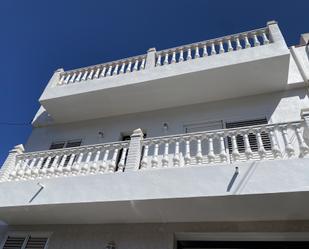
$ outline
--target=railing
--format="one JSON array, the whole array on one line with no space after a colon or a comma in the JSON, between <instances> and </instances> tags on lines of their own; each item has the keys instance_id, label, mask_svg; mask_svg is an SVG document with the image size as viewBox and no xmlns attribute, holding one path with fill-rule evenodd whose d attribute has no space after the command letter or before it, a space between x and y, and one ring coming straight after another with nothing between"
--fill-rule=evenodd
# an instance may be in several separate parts
<instances>
[{"instance_id":1,"label":"railing","mask_svg":"<svg viewBox=\"0 0 309 249\"><path fill-rule=\"evenodd\" d=\"M163 168L216 165L216 164L227 165L241 162L282 159L301 158L309 156L309 148L303 137L304 129L307 129L306 122L302 121L276 124L271 124L193 133L143 139L142 131L133 134L130 141L84 146L71 148L25 153L14 155L14 163L10 154L4 165L4 174L0 175L0 181L13 180L21 180L67 176L110 173L134 170L145 170Z\"/></svg>"},{"instance_id":2,"label":"railing","mask_svg":"<svg viewBox=\"0 0 309 249\"><path fill-rule=\"evenodd\" d=\"M262 28L251 31L223 37L191 44L163 50L156 53L156 66L172 64L202 57L206 57L212 55L222 54L228 52L235 51L268 44L270 43L269 36L267 28ZM191 54L194 52L194 55Z\"/></svg>"},{"instance_id":3,"label":"railing","mask_svg":"<svg viewBox=\"0 0 309 249\"><path fill-rule=\"evenodd\" d=\"M94 174L98 173L119 172L123 171L125 166L125 161L128 149L128 142L118 142L116 143L100 144L62 149L25 153L17 156L15 168L9 175L9 179L14 180L22 180L46 177L51 177L65 175L63 176L73 175Z\"/></svg>"},{"instance_id":4,"label":"railing","mask_svg":"<svg viewBox=\"0 0 309 249\"><path fill-rule=\"evenodd\" d=\"M303 138L303 121L289 123L262 125L255 126L204 132L191 133L173 136L150 138L143 140L143 156L141 162L141 169L188 166L193 165L206 165L223 164L248 161L251 160L264 160L283 159L295 157L304 157L309 154L309 149Z\"/></svg>"},{"instance_id":5,"label":"railing","mask_svg":"<svg viewBox=\"0 0 309 249\"><path fill-rule=\"evenodd\" d=\"M269 37L269 29L268 27L250 31L214 39L163 50L156 52L154 60L153 66L158 66L177 63L203 57L249 48L269 44L271 41ZM131 72L144 70L146 66L147 54L142 55L115 61L74 70L62 72L56 85L65 85L73 83L80 82L102 78L131 73Z\"/></svg>"},{"instance_id":6,"label":"railing","mask_svg":"<svg viewBox=\"0 0 309 249\"><path fill-rule=\"evenodd\" d=\"M146 55L142 55L115 61L79 69L63 72L60 76L59 80L58 85L61 85L73 83L101 78L123 74L127 74L136 71L145 70Z\"/></svg>"}]
</instances>

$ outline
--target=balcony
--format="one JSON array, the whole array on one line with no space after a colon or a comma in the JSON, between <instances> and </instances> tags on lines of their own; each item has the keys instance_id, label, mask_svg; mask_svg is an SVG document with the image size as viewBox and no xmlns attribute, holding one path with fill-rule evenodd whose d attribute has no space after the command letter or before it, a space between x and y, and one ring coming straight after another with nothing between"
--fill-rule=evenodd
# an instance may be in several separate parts
<instances>
[{"instance_id":1,"label":"balcony","mask_svg":"<svg viewBox=\"0 0 309 249\"><path fill-rule=\"evenodd\" d=\"M150 49L147 54L69 71L57 70L40 98L41 104L51 116L55 123L68 122L140 112L226 99L259 94L269 92L284 90L287 85L289 61L289 51L276 23L270 22L267 27L246 32L158 51Z\"/></svg>"},{"instance_id":2,"label":"balcony","mask_svg":"<svg viewBox=\"0 0 309 249\"><path fill-rule=\"evenodd\" d=\"M138 129L132 134L130 141L84 146L72 148L24 153L20 145L11 151L0 173L0 217L9 224L94 223L216 221L276 220L289 219L293 220L309 218L305 203L308 197L309 170L308 165L309 148L306 142L308 137L307 121L302 120L293 122L245 127L143 139L142 131Z\"/></svg>"}]
</instances>

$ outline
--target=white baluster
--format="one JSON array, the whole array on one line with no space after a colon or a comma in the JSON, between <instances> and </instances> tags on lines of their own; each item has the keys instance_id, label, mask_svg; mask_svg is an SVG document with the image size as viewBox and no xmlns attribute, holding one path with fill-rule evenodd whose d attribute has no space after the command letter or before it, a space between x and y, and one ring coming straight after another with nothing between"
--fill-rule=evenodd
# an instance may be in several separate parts
<instances>
[{"instance_id":1,"label":"white baluster","mask_svg":"<svg viewBox=\"0 0 309 249\"><path fill-rule=\"evenodd\" d=\"M253 34L254 43L254 47L260 46L260 43L256 34Z\"/></svg>"},{"instance_id":2,"label":"white baluster","mask_svg":"<svg viewBox=\"0 0 309 249\"><path fill-rule=\"evenodd\" d=\"M112 159L109 164L108 167L108 172L112 173L113 172L115 171L116 166L116 162L119 149L117 148L115 148L114 151Z\"/></svg>"},{"instance_id":3,"label":"white baluster","mask_svg":"<svg viewBox=\"0 0 309 249\"><path fill-rule=\"evenodd\" d=\"M133 69L133 71L138 71L138 67L139 61L140 60L136 59L135 62Z\"/></svg>"},{"instance_id":4,"label":"white baluster","mask_svg":"<svg viewBox=\"0 0 309 249\"><path fill-rule=\"evenodd\" d=\"M100 77L100 78L105 77L106 70L107 70L106 66L104 66L101 72Z\"/></svg>"},{"instance_id":5,"label":"white baluster","mask_svg":"<svg viewBox=\"0 0 309 249\"><path fill-rule=\"evenodd\" d=\"M203 46L203 57L204 57L208 56L207 47L207 46L205 43Z\"/></svg>"},{"instance_id":6,"label":"white baluster","mask_svg":"<svg viewBox=\"0 0 309 249\"><path fill-rule=\"evenodd\" d=\"M238 161L240 157L240 154L238 150L237 139L235 134L233 133L231 137L232 145L232 154L234 161Z\"/></svg>"},{"instance_id":7,"label":"white baluster","mask_svg":"<svg viewBox=\"0 0 309 249\"><path fill-rule=\"evenodd\" d=\"M141 161L141 169L143 169L147 168L148 164L148 157L149 145L145 145L144 148L143 157Z\"/></svg>"},{"instance_id":8,"label":"white baluster","mask_svg":"<svg viewBox=\"0 0 309 249\"><path fill-rule=\"evenodd\" d=\"M146 58L143 58L140 66L140 70L146 69L145 68Z\"/></svg>"},{"instance_id":9,"label":"white baluster","mask_svg":"<svg viewBox=\"0 0 309 249\"><path fill-rule=\"evenodd\" d=\"M126 63L124 62L122 62L121 68L119 73L122 74L126 73L125 72L125 67Z\"/></svg>"},{"instance_id":10,"label":"white baluster","mask_svg":"<svg viewBox=\"0 0 309 249\"><path fill-rule=\"evenodd\" d=\"M75 82L79 82L80 81L82 76L82 72L79 72L77 77L75 81Z\"/></svg>"},{"instance_id":11,"label":"white baluster","mask_svg":"<svg viewBox=\"0 0 309 249\"><path fill-rule=\"evenodd\" d=\"M175 167L180 166L180 160L179 145L179 141L177 141L179 140L175 141L175 151L173 159L173 166Z\"/></svg>"},{"instance_id":12,"label":"white baluster","mask_svg":"<svg viewBox=\"0 0 309 249\"><path fill-rule=\"evenodd\" d=\"M32 167L31 172L32 177L34 178L39 175L39 170L43 162L44 158L42 157L41 156L38 160L38 162L36 166L34 167Z\"/></svg>"},{"instance_id":13,"label":"white baluster","mask_svg":"<svg viewBox=\"0 0 309 249\"><path fill-rule=\"evenodd\" d=\"M273 130L269 130L269 132L268 132L270 137L271 145L272 153L274 157L275 158L282 157L282 153L281 152L277 141L275 137L274 131Z\"/></svg>"},{"instance_id":14,"label":"white baluster","mask_svg":"<svg viewBox=\"0 0 309 249\"><path fill-rule=\"evenodd\" d=\"M172 53L171 65L172 64L176 63L176 52L175 49Z\"/></svg>"},{"instance_id":15,"label":"white baluster","mask_svg":"<svg viewBox=\"0 0 309 249\"><path fill-rule=\"evenodd\" d=\"M90 173L92 173L92 174L96 172L98 168L98 164L97 166L100 157L101 151L102 150L98 149L95 155L95 156L94 160L90 167Z\"/></svg>"},{"instance_id":16,"label":"white baluster","mask_svg":"<svg viewBox=\"0 0 309 249\"><path fill-rule=\"evenodd\" d=\"M169 143L168 139L165 143L164 152L162 160L162 167L168 167L169 159L168 161L169 157L168 159L169 153Z\"/></svg>"},{"instance_id":17,"label":"white baluster","mask_svg":"<svg viewBox=\"0 0 309 249\"><path fill-rule=\"evenodd\" d=\"M151 159L152 168L157 168L158 166L158 156L159 144L157 143L155 143L154 148L154 154L152 160Z\"/></svg>"},{"instance_id":18,"label":"white baluster","mask_svg":"<svg viewBox=\"0 0 309 249\"><path fill-rule=\"evenodd\" d=\"M47 170L48 167L52 158L51 156L48 156L43 166L40 171L40 174L46 174Z\"/></svg>"},{"instance_id":19,"label":"white baluster","mask_svg":"<svg viewBox=\"0 0 309 249\"><path fill-rule=\"evenodd\" d=\"M209 163L213 163L215 159L214 149L213 144L213 139L212 137L208 137L208 147L209 149L207 157L208 157Z\"/></svg>"},{"instance_id":20,"label":"white baluster","mask_svg":"<svg viewBox=\"0 0 309 249\"><path fill-rule=\"evenodd\" d=\"M250 48L251 46L251 45L247 36L248 35L243 35L243 38L245 42L245 48Z\"/></svg>"},{"instance_id":21,"label":"white baluster","mask_svg":"<svg viewBox=\"0 0 309 249\"><path fill-rule=\"evenodd\" d=\"M223 42L221 41L219 41L219 54L225 53L225 48L224 50Z\"/></svg>"},{"instance_id":22,"label":"white baluster","mask_svg":"<svg viewBox=\"0 0 309 249\"><path fill-rule=\"evenodd\" d=\"M197 164L201 164L203 159L202 152L201 142L201 138L199 136L197 139L197 153L195 157L196 157L196 160Z\"/></svg>"},{"instance_id":23,"label":"white baluster","mask_svg":"<svg viewBox=\"0 0 309 249\"><path fill-rule=\"evenodd\" d=\"M60 157L59 155L56 155L54 158L53 162L50 168L47 169L47 172L48 176L52 176L54 172L57 167L58 162Z\"/></svg>"},{"instance_id":24,"label":"white baluster","mask_svg":"<svg viewBox=\"0 0 309 249\"><path fill-rule=\"evenodd\" d=\"M284 142L285 146L285 150L287 154L288 157L291 157L295 155L295 153L294 149L291 144L290 140L287 133L287 127L285 126L281 126L281 129Z\"/></svg>"},{"instance_id":25,"label":"white baluster","mask_svg":"<svg viewBox=\"0 0 309 249\"><path fill-rule=\"evenodd\" d=\"M130 73L132 70L132 61L130 60L126 69L126 73Z\"/></svg>"},{"instance_id":26,"label":"white baluster","mask_svg":"<svg viewBox=\"0 0 309 249\"><path fill-rule=\"evenodd\" d=\"M231 42L231 38L228 38L227 41L228 48L228 52L230 52L234 50Z\"/></svg>"},{"instance_id":27,"label":"white baluster","mask_svg":"<svg viewBox=\"0 0 309 249\"><path fill-rule=\"evenodd\" d=\"M111 64L108 68L108 70L106 74L106 76L111 76L112 72L112 70L113 66Z\"/></svg>"},{"instance_id":28,"label":"white baluster","mask_svg":"<svg viewBox=\"0 0 309 249\"><path fill-rule=\"evenodd\" d=\"M70 157L68 162L66 166L66 168L69 168L73 165L76 155L77 154L74 153L70 154Z\"/></svg>"},{"instance_id":29,"label":"white baluster","mask_svg":"<svg viewBox=\"0 0 309 249\"><path fill-rule=\"evenodd\" d=\"M185 142L186 149L185 153L184 162L185 160L185 165L190 165L191 161L190 145L190 141L188 138Z\"/></svg>"},{"instance_id":30,"label":"white baluster","mask_svg":"<svg viewBox=\"0 0 309 249\"><path fill-rule=\"evenodd\" d=\"M224 136L224 134L219 134L220 150L220 152L219 157L220 155L221 162L227 162L227 158L228 159L225 147Z\"/></svg>"},{"instance_id":31,"label":"white baluster","mask_svg":"<svg viewBox=\"0 0 309 249\"><path fill-rule=\"evenodd\" d=\"M22 179L25 173L25 171L28 166L28 164L30 160L31 159L27 158L22 162L21 166L22 165L20 169L17 171L17 175L18 179Z\"/></svg>"},{"instance_id":32,"label":"white baluster","mask_svg":"<svg viewBox=\"0 0 309 249\"><path fill-rule=\"evenodd\" d=\"M69 74L65 77L64 82L64 84L68 84L69 80L71 75Z\"/></svg>"},{"instance_id":33,"label":"white baluster","mask_svg":"<svg viewBox=\"0 0 309 249\"><path fill-rule=\"evenodd\" d=\"M101 173L105 172L106 168L106 166L109 154L109 149L106 149L104 153L104 156L102 162L99 166L99 172Z\"/></svg>"},{"instance_id":34,"label":"white baluster","mask_svg":"<svg viewBox=\"0 0 309 249\"><path fill-rule=\"evenodd\" d=\"M60 86L62 84L65 78L65 75L61 75L58 83Z\"/></svg>"},{"instance_id":35,"label":"white baluster","mask_svg":"<svg viewBox=\"0 0 309 249\"><path fill-rule=\"evenodd\" d=\"M87 79L88 71L86 70L83 74L82 79L81 80L85 81Z\"/></svg>"},{"instance_id":36,"label":"white baluster","mask_svg":"<svg viewBox=\"0 0 309 249\"><path fill-rule=\"evenodd\" d=\"M125 161L127 152L127 148L123 148L121 158L118 164L118 170L116 171L120 172L123 172L125 167Z\"/></svg>"},{"instance_id":37,"label":"white baluster","mask_svg":"<svg viewBox=\"0 0 309 249\"><path fill-rule=\"evenodd\" d=\"M196 44L195 50L195 54L194 58L200 58L199 50L199 46L197 45Z\"/></svg>"},{"instance_id":38,"label":"white baluster","mask_svg":"<svg viewBox=\"0 0 309 249\"><path fill-rule=\"evenodd\" d=\"M213 41L211 44L211 55L213 55L217 54L215 47L215 43Z\"/></svg>"},{"instance_id":39,"label":"white baluster","mask_svg":"<svg viewBox=\"0 0 309 249\"><path fill-rule=\"evenodd\" d=\"M263 45L265 45L269 44L269 41L265 32L266 31L262 31L261 33L263 41Z\"/></svg>"},{"instance_id":40,"label":"white baluster","mask_svg":"<svg viewBox=\"0 0 309 249\"><path fill-rule=\"evenodd\" d=\"M300 157L306 157L309 153L309 148L305 142L303 137L302 134L300 127L294 127L296 134L299 146L300 153Z\"/></svg>"},{"instance_id":41,"label":"white baluster","mask_svg":"<svg viewBox=\"0 0 309 249\"><path fill-rule=\"evenodd\" d=\"M162 64L166 65L169 64L169 57L168 59L169 55L167 51L165 54L164 63Z\"/></svg>"},{"instance_id":42,"label":"white baluster","mask_svg":"<svg viewBox=\"0 0 309 249\"><path fill-rule=\"evenodd\" d=\"M245 154L248 160L252 159L253 155L253 153L250 145L249 138L247 132L249 133L249 130L248 130L246 131L245 131L243 135L244 143L245 150Z\"/></svg>"},{"instance_id":43,"label":"white baluster","mask_svg":"<svg viewBox=\"0 0 309 249\"><path fill-rule=\"evenodd\" d=\"M187 51L187 55L186 60L191 60L192 59L191 48L189 47Z\"/></svg>"},{"instance_id":44,"label":"white baluster","mask_svg":"<svg viewBox=\"0 0 309 249\"><path fill-rule=\"evenodd\" d=\"M81 152L78 157L77 161L76 162L72 167L72 170L73 174L77 174L79 172L79 168L81 163L84 156L84 154L85 153Z\"/></svg>"},{"instance_id":45,"label":"white baluster","mask_svg":"<svg viewBox=\"0 0 309 249\"><path fill-rule=\"evenodd\" d=\"M258 131L256 132L257 142L258 148L258 152L261 158L265 158L266 154L266 150L265 150L261 135L260 131Z\"/></svg>"},{"instance_id":46,"label":"white baluster","mask_svg":"<svg viewBox=\"0 0 309 249\"><path fill-rule=\"evenodd\" d=\"M94 72L94 69L91 69L89 75L87 77L88 80L91 80L93 76Z\"/></svg>"},{"instance_id":47,"label":"white baluster","mask_svg":"<svg viewBox=\"0 0 309 249\"><path fill-rule=\"evenodd\" d=\"M75 79L77 75L77 74L78 73L74 72L70 80L69 81L70 83L74 83Z\"/></svg>"},{"instance_id":48,"label":"white baluster","mask_svg":"<svg viewBox=\"0 0 309 249\"><path fill-rule=\"evenodd\" d=\"M236 50L241 50L242 48L239 37L235 37L236 46Z\"/></svg>"},{"instance_id":49,"label":"white baluster","mask_svg":"<svg viewBox=\"0 0 309 249\"><path fill-rule=\"evenodd\" d=\"M95 74L93 78L97 79L98 77L99 79L100 72L100 68L97 68L95 72Z\"/></svg>"},{"instance_id":50,"label":"white baluster","mask_svg":"<svg viewBox=\"0 0 309 249\"><path fill-rule=\"evenodd\" d=\"M112 76L113 75L117 75L118 74L119 64L120 63L117 63L114 68Z\"/></svg>"},{"instance_id":51,"label":"white baluster","mask_svg":"<svg viewBox=\"0 0 309 249\"><path fill-rule=\"evenodd\" d=\"M157 61L156 62L156 66L161 66L161 54L158 54Z\"/></svg>"},{"instance_id":52,"label":"white baluster","mask_svg":"<svg viewBox=\"0 0 309 249\"><path fill-rule=\"evenodd\" d=\"M86 174L88 172L89 164L90 161L92 156L92 151L90 150L87 154L87 156L84 164L82 164L81 171L82 174Z\"/></svg>"},{"instance_id":53,"label":"white baluster","mask_svg":"<svg viewBox=\"0 0 309 249\"><path fill-rule=\"evenodd\" d=\"M184 52L182 47L179 52L179 62L183 62L184 60Z\"/></svg>"}]
</instances>

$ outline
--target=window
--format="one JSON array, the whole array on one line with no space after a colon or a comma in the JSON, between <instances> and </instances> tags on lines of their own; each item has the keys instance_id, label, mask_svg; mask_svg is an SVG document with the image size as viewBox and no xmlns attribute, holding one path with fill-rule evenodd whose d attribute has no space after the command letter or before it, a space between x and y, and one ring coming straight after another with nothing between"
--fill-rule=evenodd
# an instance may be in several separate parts
<instances>
[{"instance_id":1,"label":"window","mask_svg":"<svg viewBox=\"0 0 309 249\"><path fill-rule=\"evenodd\" d=\"M46 249L50 235L48 234L43 235L43 234L38 235L32 234L22 233L18 234L19 233L16 234L8 235L2 247L0 248L5 249Z\"/></svg>"},{"instance_id":2,"label":"window","mask_svg":"<svg viewBox=\"0 0 309 249\"><path fill-rule=\"evenodd\" d=\"M51 150L56 149L69 148L73 147L77 147L81 145L82 141L81 139L73 139L75 140L62 141L52 142L52 143L49 149Z\"/></svg>"},{"instance_id":3,"label":"window","mask_svg":"<svg viewBox=\"0 0 309 249\"><path fill-rule=\"evenodd\" d=\"M82 141L81 139L73 139L75 140L61 141L52 142L49 149L52 150L58 149L67 148L77 147L81 145ZM72 155L68 155L64 163L64 168L69 163L71 156ZM52 157L50 161L49 162L48 167L49 169L52 165L54 161L55 157ZM41 168L42 167L44 166L47 159L47 158L48 157L44 158ZM74 159L75 161L76 157L76 155ZM62 159L58 160L61 161L61 160Z\"/></svg>"},{"instance_id":4,"label":"window","mask_svg":"<svg viewBox=\"0 0 309 249\"><path fill-rule=\"evenodd\" d=\"M267 120L268 119L264 118L263 119L259 119L243 121L235 122L230 122L226 123L226 128L236 128L250 126L256 125L267 124ZM256 135L252 133L249 133L248 138L249 138L249 142L251 149L254 153L258 151L258 147ZM269 136L269 134L265 132L261 132L261 136L264 148L267 151L271 150L271 144ZM238 150L241 154L245 152L244 140L243 136L237 134L236 138L237 146L238 146ZM230 153L232 153L232 142L230 137L228 137L228 148Z\"/></svg>"}]
</instances>

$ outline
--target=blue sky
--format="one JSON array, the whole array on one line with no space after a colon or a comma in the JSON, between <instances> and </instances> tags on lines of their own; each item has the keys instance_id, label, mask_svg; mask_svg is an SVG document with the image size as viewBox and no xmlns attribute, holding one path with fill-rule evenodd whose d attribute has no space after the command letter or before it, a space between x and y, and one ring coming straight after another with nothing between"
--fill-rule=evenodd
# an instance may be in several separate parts
<instances>
[{"instance_id":1,"label":"blue sky","mask_svg":"<svg viewBox=\"0 0 309 249\"><path fill-rule=\"evenodd\" d=\"M269 0L265 1L235 1L185 0L171 1L165 0L147 1L143 0L117 1L89 0L0 0L0 58L1 62L0 71L0 114L0 164L5 158L9 150L16 144L25 143L31 131L31 125L3 125L3 123L30 123L39 106L37 101L53 72L58 68L70 69L108 61L144 53L151 47L161 49L235 33L265 26L268 20L277 20L289 46L297 44L301 33L309 32L308 17L309 1L302 0L290 1Z\"/></svg>"}]
</instances>

